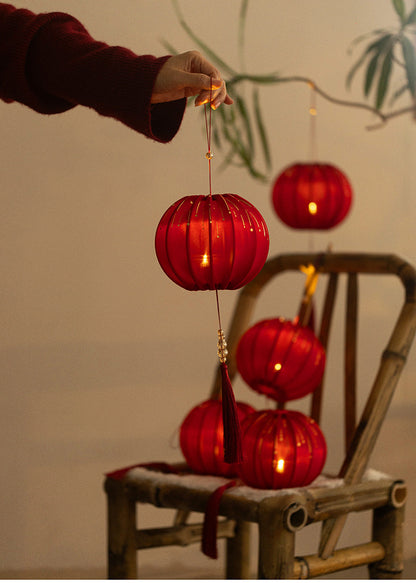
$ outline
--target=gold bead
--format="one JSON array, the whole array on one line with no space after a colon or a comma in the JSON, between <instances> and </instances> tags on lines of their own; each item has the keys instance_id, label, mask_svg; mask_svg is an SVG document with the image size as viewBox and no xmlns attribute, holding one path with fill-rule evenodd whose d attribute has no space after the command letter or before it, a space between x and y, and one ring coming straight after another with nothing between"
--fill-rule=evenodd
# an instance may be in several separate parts
<instances>
[{"instance_id":1,"label":"gold bead","mask_svg":"<svg viewBox=\"0 0 416 583\"><path fill-rule=\"evenodd\" d=\"M206 159L211 160L213 157L213 153L210 151L206 153L206 156L205 154Z\"/></svg>"}]
</instances>

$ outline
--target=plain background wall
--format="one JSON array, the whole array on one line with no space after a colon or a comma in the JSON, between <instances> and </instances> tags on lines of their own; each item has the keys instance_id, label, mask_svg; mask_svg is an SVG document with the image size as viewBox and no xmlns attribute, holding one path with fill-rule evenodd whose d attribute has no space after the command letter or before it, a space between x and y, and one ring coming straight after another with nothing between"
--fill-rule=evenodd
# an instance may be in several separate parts
<instances>
[{"instance_id":1,"label":"plain background wall","mask_svg":"<svg viewBox=\"0 0 416 583\"><path fill-rule=\"evenodd\" d=\"M179 459L177 428L188 410L207 396L216 360L216 314L213 294L184 292L166 278L156 260L153 247L155 227L166 208L182 195L208 192L206 146L201 111L188 108L179 136L169 145L159 145L90 110L79 108L58 116L41 116L18 104L0 104L1 287L0 368L2 422L0 426L1 480L0 515L0 567L5 568L100 566L105 564L105 502L102 486L104 472L134 462ZM271 253L325 249L330 242L337 251L395 252L416 265L415 232L415 183L416 128L410 117L396 119L380 130L369 132L364 127L375 120L365 112L332 105L318 98L318 159L336 164L348 174L355 191L354 206L347 220L334 231L313 235L288 229L276 217L270 204L270 184L261 185L237 167L218 173L222 155L217 151L213 166L214 192L235 192L251 200L263 214L271 231ZM351 41L358 35L396 22L389 0L314 1L255 0L249 7L246 61L249 72L307 75L334 97L361 99L360 78L351 93L345 91L345 77L354 59L346 53ZM81 20L95 38L143 53L163 55L162 37L181 51L195 47L179 25L169 0L52 0L14 1L14 5L40 11L65 10ZM410 494L405 556L416 554L415 524L416 520L414 453L416 360L413 351L373 459L378 468L398 473L409 481ZM309 142L309 88L300 84L286 84L262 89L263 109L271 138L274 176L290 163L307 158ZM189 24L233 66L238 67L237 36L239 2L181 0L181 6ZM370 381L391 327L392 313L403 297L397 284L384 283L369 287L370 300L363 304L361 386ZM329 466L339 446L334 419L341 402L340 385L329 373L329 407L324 428L330 449ZM264 315L293 317L298 303L289 303L290 287L280 302L272 294L265 300ZM145 554L144 562L207 561L196 551L174 549L158 555ZM266 403L236 381L237 397L262 407ZM236 292L220 294L224 324L228 322ZM158 524L161 514L146 507L143 518ZM384 292L384 299L376 299L376 292Z\"/></svg>"}]
</instances>

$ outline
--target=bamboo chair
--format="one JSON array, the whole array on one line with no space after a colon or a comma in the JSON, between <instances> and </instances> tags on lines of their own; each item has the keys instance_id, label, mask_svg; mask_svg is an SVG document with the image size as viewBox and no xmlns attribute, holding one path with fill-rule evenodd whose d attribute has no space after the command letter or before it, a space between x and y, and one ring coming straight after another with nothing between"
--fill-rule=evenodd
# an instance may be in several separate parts
<instances>
[{"instance_id":1,"label":"bamboo chair","mask_svg":"<svg viewBox=\"0 0 416 583\"><path fill-rule=\"evenodd\" d=\"M249 578L249 523L257 523L259 532L258 577L266 579L308 578L368 563L370 578L399 578L402 570L402 527L407 490L403 480L366 473L368 463L412 343L416 326L416 271L410 264L394 255L347 253L323 254L289 254L277 256L268 261L259 275L240 291L228 336L230 378L236 374L235 356L238 339L250 325L255 304L265 286L275 277L287 271L294 272L306 265L314 265L327 282L319 334L322 343L327 346L340 276L344 274L347 279L344 372L346 455L336 480L319 483L319 479L310 486L280 491L262 490L239 486L227 490L221 498L219 513L224 519L218 523L218 538L226 538L226 577L233 579ZM137 578L136 554L139 549L170 545L186 545L201 540L202 525L186 524L190 512L204 512L211 492L229 480L224 478L166 474L143 469L128 471L121 480L109 475L105 483L108 505L108 578ZM404 287L404 301L387 345L381 356L380 364L360 419L356 422L356 342L358 311L358 275L395 275ZM338 550L337 543L348 513L372 510L372 536L370 542ZM147 502L156 506L177 509L174 526L143 530L136 529L136 505ZM295 557L295 535L304 527L315 522L322 522L321 537L316 554L303 557ZM313 393L310 415L319 422L321 412L322 386ZM217 374L211 396L218 395L219 380Z\"/></svg>"}]
</instances>

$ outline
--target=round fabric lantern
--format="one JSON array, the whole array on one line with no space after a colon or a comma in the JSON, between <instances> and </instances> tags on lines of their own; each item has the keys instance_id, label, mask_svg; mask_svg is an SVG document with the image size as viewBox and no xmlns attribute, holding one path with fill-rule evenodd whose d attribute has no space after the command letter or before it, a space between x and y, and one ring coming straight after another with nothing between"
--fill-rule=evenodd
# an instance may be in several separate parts
<instances>
[{"instance_id":1,"label":"round fabric lantern","mask_svg":"<svg viewBox=\"0 0 416 583\"><path fill-rule=\"evenodd\" d=\"M315 421L300 412L289 410L269 410L256 412L246 417L242 423L243 441L245 460L239 467L239 475L247 485L258 488L273 489L305 486L311 483L320 473L325 463L327 450L325 439L321 430Z\"/></svg>"},{"instance_id":2,"label":"round fabric lantern","mask_svg":"<svg viewBox=\"0 0 416 583\"><path fill-rule=\"evenodd\" d=\"M348 179L343 172L331 164L313 163L297 163L286 168L277 178L273 186L272 199L275 210L280 219L288 226L298 229L329 229L340 223L346 216L350 209L352 201L352 189Z\"/></svg>"},{"instance_id":3,"label":"round fabric lantern","mask_svg":"<svg viewBox=\"0 0 416 583\"><path fill-rule=\"evenodd\" d=\"M322 378L326 360L324 348L312 330L308 327L303 326L281 318L260 321L245 332L241 338L237 347L236 360L238 371L246 383L254 390L279 402L284 402L302 397L310 393L317 388Z\"/></svg>"},{"instance_id":4,"label":"round fabric lantern","mask_svg":"<svg viewBox=\"0 0 416 583\"><path fill-rule=\"evenodd\" d=\"M180 446L186 461L193 471L202 474L211 474L229 477L237 475L236 465L223 462L223 443L224 439L221 401L216 399L210 399L193 408L188 414L181 425L180 434ZM237 402L237 413L241 424L246 416L254 412L254 408L245 403Z\"/></svg>"},{"instance_id":5,"label":"round fabric lantern","mask_svg":"<svg viewBox=\"0 0 416 583\"><path fill-rule=\"evenodd\" d=\"M269 236L266 224L261 214L250 202L235 194L214 194L209 196L193 195L184 197L173 204L165 213L160 221L156 232L155 245L158 260L165 273L178 285L188 290L238 289L254 278L264 265L269 250Z\"/></svg>"}]
</instances>

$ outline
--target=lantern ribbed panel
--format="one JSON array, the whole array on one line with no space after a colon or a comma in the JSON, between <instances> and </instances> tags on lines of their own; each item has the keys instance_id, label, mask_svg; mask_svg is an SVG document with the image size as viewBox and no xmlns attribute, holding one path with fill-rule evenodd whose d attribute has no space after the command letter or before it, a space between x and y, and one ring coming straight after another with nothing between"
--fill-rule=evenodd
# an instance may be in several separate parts
<instances>
[{"instance_id":1,"label":"lantern ribbed panel","mask_svg":"<svg viewBox=\"0 0 416 583\"><path fill-rule=\"evenodd\" d=\"M249 202L236 194L215 194L211 196L187 196L174 203L165 213L160 221L156 232L155 243L156 254L162 269L175 283L188 290L238 289L255 277L263 266L267 257L269 246L269 236L266 224L259 211Z\"/></svg>"},{"instance_id":2,"label":"lantern ribbed panel","mask_svg":"<svg viewBox=\"0 0 416 583\"><path fill-rule=\"evenodd\" d=\"M300 412L288 410L258 411L246 417L242 423L243 441L245 460L239 467L239 475L246 484L253 487L271 489L298 487L310 484L321 472L325 462L327 450L325 439L318 425L310 418Z\"/></svg>"},{"instance_id":3,"label":"lantern ribbed panel","mask_svg":"<svg viewBox=\"0 0 416 583\"><path fill-rule=\"evenodd\" d=\"M252 389L277 401L282 402L300 398L308 394L317 388L322 378L325 366L325 351L322 345L311 329L280 318L262 320L247 330L240 339L236 354L236 361L238 370L243 379Z\"/></svg>"},{"instance_id":4,"label":"lantern ribbed panel","mask_svg":"<svg viewBox=\"0 0 416 583\"><path fill-rule=\"evenodd\" d=\"M184 419L180 431L180 447L187 463L191 469L197 473L219 475L228 477L237 475L236 464L229 464L224 462L224 438L222 414L222 401L215 399L210 399L193 408ZM246 416L254 412L254 408L244 403L237 402L237 410L240 424Z\"/></svg>"},{"instance_id":5,"label":"lantern ribbed panel","mask_svg":"<svg viewBox=\"0 0 416 583\"><path fill-rule=\"evenodd\" d=\"M317 163L297 163L286 168L277 178L273 186L272 197L274 209L281 220L290 227L298 229L329 229L340 223L346 216L350 209L352 201L352 188L345 174L333 165Z\"/></svg>"}]
</instances>

